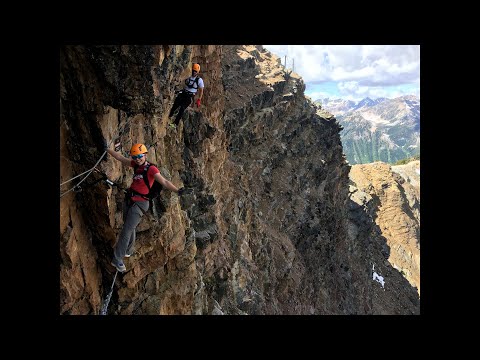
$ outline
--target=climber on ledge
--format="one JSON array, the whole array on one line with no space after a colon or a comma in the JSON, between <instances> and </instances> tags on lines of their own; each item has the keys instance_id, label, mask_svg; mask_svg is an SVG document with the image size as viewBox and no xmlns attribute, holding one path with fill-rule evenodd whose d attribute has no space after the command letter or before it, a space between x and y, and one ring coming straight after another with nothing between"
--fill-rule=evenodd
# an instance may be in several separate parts
<instances>
[{"instance_id":1,"label":"climber on ledge","mask_svg":"<svg viewBox=\"0 0 480 360\"><path fill-rule=\"evenodd\" d=\"M200 69L200 65L196 63L192 65L192 75L185 80L185 85L184 89L179 91L172 108L169 114L169 118L172 117L176 109L179 108L178 113L175 119L175 122L170 124L171 128L176 128L178 126L180 119L181 119L186 108L191 105L196 94L198 88L199 95L196 101L197 108L200 107L202 96L203 98L204 84L203 79L198 76Z\"/></svg>"},{"instance_id":2,"label":"climber on ledge","mask_svg":"<svg viewBox=\"0 0 480 360\"><path fill-rule=\"evenodd\" d=\"M105 151L117 160L121 162L126 166L137 167L134 171L133 181L130 187L127 191L123 205L123 215L124 225L114 249L114 256L111 263L118 271L123 272L127 270L123 262L123 257L130 257L133 253L136 235L136 228L140 222L142 216L149 208L149 203L148 199L145 195L149 194L149 189L146 184L143 177L143 173L145 166L149 165L146 158L147 150L144 144L134 144L130 150L131 159L125 157L119 153L107 148L105 140L104 143ZM180 196L184 192L184 188L178 188L162 176L156 166L150 165L147 171L148 180L151 188L154 181L158 181L164 188L177 192Z\"/></svg>"}]
</instances>

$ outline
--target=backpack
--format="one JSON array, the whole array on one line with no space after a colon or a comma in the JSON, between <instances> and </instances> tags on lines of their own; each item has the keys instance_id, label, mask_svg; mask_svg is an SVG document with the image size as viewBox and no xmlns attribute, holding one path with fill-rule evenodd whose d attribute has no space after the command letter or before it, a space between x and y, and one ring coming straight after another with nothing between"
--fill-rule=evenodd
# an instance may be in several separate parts
<instances>
[{"instance_id":1,"label":"backpack","mask_svg":"<svg viewBox=\"0 0 480 360\"><path fill-rule=\"evenodd\" d=\"M155 166L157 165L149 163L144 167L143 174L142 172L143 179L146 185L149 190L148 194L143 195L138 193L137 194L150 201L158 197L162 191L163 187L160 183L154 180L152 187L150 187L148 179L148 175L147 175L149 167L153 165ZM138 169L139 165L135 165L134 168L134 177L136 173L137 168Z\"/></svg>"},{"instance_id":2,"label":"backpack","mask_svg":"<svg viewBox=\"0 0 480 360\"><path fill-rule=\"evenodd\" d=\"M197 76L194 81L190 81L190 77L185 80L185 85L189 88L198 89L198 83L200 78ZM197 84L196 85L196 86L193 85Z\"/></svg>"}]
</instances>

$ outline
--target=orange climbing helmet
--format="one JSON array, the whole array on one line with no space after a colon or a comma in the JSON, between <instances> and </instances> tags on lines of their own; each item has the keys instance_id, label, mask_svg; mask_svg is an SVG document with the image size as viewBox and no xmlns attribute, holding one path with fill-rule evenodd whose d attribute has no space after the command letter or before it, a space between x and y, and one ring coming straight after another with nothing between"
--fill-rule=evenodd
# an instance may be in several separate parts
<instances>
[{"instance_id":1,"label":"orange climbing helmet","mask_svg":"<svg viewBox=\"0 0 480 360\"><path fill-rule=\"evenodd\" d=\"M140 143L137 143L132 146L130 150L130 155L132 156L141 154L148 153L147 149L145 145Z\"/></svg>"},{"instance_id":2,"label":"orange climbing helmet","mask_svg":"<svg viewBox=\"0 0 480 360\"><path fill-rule=\"evenodd\" d=\"M200 65L198 63L194 63L196 64L193 64L192 69L192 71L195 71L200 72Z\"/></svg>"}]
</instances>

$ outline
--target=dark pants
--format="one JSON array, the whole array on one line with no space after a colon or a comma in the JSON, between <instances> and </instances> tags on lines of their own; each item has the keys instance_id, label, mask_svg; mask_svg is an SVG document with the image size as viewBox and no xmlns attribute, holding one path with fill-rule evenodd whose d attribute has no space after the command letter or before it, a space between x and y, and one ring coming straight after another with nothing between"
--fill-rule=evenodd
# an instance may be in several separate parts
<instances>
[{"instance_id":1,"label":"dark pants","mask_svg":"<svg viewBox=\"0 0 480 360\"><path fill-rule=\"evenodd\" d=\"M172 108L169 114L170 118L174 113L177 108L180 108L177 115L175 119L175 123L178 127L179 122L182 117L185 110L192 103L194 96L194 94L184 91L180 93L179 93L175 100Z\"/></svg>"},{"instance_id":2,"label":"dark pants","mask_svg":"<svg viewBox=\"0 0 480 360\"><path fill-rule=\"evenodd\" d=\"M135 244L136 234L136 228L140 222L143 213L141 209L146 212L149 207L149 202L147 201L136 202L135 204L131 203L127 196L123 204L123 215L124 225L114 250L114 260L116 264L122 264L125 254L130 254L133 252L133 248Z\"/></svg>"}]
</instances>

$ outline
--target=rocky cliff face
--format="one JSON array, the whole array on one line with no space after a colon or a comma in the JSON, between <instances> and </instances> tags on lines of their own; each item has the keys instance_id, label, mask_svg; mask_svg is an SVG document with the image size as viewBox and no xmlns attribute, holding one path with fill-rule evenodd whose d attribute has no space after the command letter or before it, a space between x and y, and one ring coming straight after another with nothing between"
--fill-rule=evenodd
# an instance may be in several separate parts
<instances>
[{"instance_id":1,"label":"rocky cliff face","mask_svg":"<svg viewBox=\"0 0 480 360\"><path fill-rule=\"evenodd\" d=\"M338 124L333 117L320 117L311 102L305 99L303 79L285 72L278 59L260 46L164 46L68 46L61 49L60 94L60 165L61 183L93 167L102 153L102 136L108 140L121 136L124 154L134 142L142 142L149 147L148 159L158 165L163 175L177 185L191 188L194 192L180 198L166 189L137 229L136 253L126 260L127 272L117 277L109 309L109 314L328 314L419 313L418 295L398 271L383 261L384 255L368 237L375 225L359 205L349 199L348 174L350 169L343 156ZM124 195L118 188L105 186L96 170L79 186L83 191L69 191L82 177L60 186L60 314L98 314L115 272L110 264L112 249L122 225L121 203ZM173 101L173 89L181 87L193 62L199 62L206 87L201 109L189 108L177 130L169 129L167 116ZM125 187L130 186L132 171L110 157L96 166L110 178ZM394 287L387 282L384 288L372 278L372 264L396 279ZM364 225L352 231L351 218Z\"/></svg>"},{"instance_id":2,"label":"rocky cliff face","mask_svg":"<svg viewBox=\"0 0 480 360\"><path fill-rule=\"evenodd\" d=\"M405 165L393 166L379 162L371 164L355 165L351 168L350 177L355 185L351 186L352 198L358 204L368 209L380 231L371 234L375 241L383 244L382 252L391 265L396 269L420 292L420 161L413 161Z\"/></svg>"}]
</instances>

